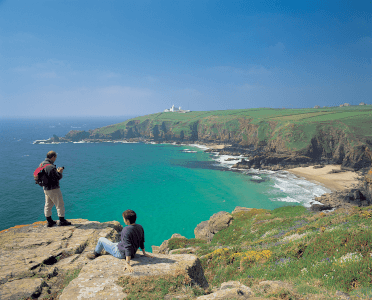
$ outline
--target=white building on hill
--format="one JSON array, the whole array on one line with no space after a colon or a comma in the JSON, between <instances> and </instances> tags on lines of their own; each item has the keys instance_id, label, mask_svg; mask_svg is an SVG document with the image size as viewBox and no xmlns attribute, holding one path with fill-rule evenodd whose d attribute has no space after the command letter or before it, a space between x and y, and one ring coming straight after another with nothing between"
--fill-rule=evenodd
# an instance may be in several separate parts
<instances>
[{"instance_id":1,"label":"white building on hill","mask_svg":"<svg viewBox=\"0 0 372 300\"><path fill-rule=\"evenodd\" d=\"M182 110L181 107L178 107L178 108L173 105L172 106L170 109L165 109L164 112L171 112L186 113L191 111L189 110Z\"/></svg>"}]
</instances>

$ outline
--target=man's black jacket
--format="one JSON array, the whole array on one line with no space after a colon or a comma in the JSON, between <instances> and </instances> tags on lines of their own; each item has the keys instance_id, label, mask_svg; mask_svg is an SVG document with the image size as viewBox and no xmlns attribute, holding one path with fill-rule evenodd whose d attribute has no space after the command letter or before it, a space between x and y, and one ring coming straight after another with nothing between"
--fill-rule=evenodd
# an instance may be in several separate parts
<instances>
[{"instance_id":1,"label":"man's black jacket","mask_svg":"<svg viewBox=\"0 0 372 300\"><path fill-rule=\"evenodd\" d=\"M44 187L45 190L50 190L60 188L59 184L59 180L62 179L62 174L58 172L57 171L56 167L50 159L46 158L42 163L42 165L49 164L51 164L45 168L45 175L43 179Z\"/></svg>"}]
</instances>

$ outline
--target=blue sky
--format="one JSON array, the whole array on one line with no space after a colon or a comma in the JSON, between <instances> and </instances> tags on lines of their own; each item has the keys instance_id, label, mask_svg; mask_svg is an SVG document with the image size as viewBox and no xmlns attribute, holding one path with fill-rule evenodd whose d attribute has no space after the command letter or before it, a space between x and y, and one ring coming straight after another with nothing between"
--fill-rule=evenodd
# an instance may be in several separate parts
<instances>
[{"instance_id":1,"label":"blue sky","mask_svg":"<svg viewBox=\"0 0 372 300\"><path fill-rule=\"evenodd\" d=\"M142 115L158 112L174 104L190 110L219 110L263 107L294 108L337 105L347 102L354 105L364 102L372 105L372 37L372 1L278 1L158 0L112 1L80 0L0 0L0 117L51 116L99 116Z\"/></svg>"}]
</instances>

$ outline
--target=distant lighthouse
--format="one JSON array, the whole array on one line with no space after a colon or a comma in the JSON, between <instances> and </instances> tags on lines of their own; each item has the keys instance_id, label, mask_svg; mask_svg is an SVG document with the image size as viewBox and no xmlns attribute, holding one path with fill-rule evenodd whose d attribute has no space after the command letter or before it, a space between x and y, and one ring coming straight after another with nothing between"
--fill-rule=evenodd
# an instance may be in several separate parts
<instances>
[{"instance_id":1,"label":"distant lighthouse","mask_svg":"<svg viewBox=\"0 0 372 300\"><path fill-rule=\"evenodd\" d=\"M186 113L191 111L189 110L183 110L182 111L181 106L177 108L178 107L175 107L174 103L170 109L165 109L164 112L171 112Z\"/></svg>"}]
</instances>

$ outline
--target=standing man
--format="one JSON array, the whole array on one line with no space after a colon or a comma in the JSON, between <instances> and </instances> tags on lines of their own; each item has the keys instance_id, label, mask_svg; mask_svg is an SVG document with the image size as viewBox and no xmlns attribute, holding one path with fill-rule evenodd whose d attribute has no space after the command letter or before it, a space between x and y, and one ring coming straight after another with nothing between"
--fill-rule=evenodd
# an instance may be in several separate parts
<instances>
[{"instance_id":1,"label":"standing man","mask_svg":"<svg viewBox=\"0 0 372 300\"><path fill-rule=\"evenodd\" d=\"M49 151L47 154L47 158L40 164L43 166L49 164L44 170L45 171L43 179L43 187L45 195L45 204L44 211L47 221L47 227L52 227L57 223L51 219L52 212L52 208L55 204L59 219L59 226L67 226L72 224L64 219L65 211L62 193L61 193L59 184L59 180L62 179L62 175L64 168L59 168L57 169L54 163L57 158L57 153L54 151Z\"/></svg>"}]
</instances>

